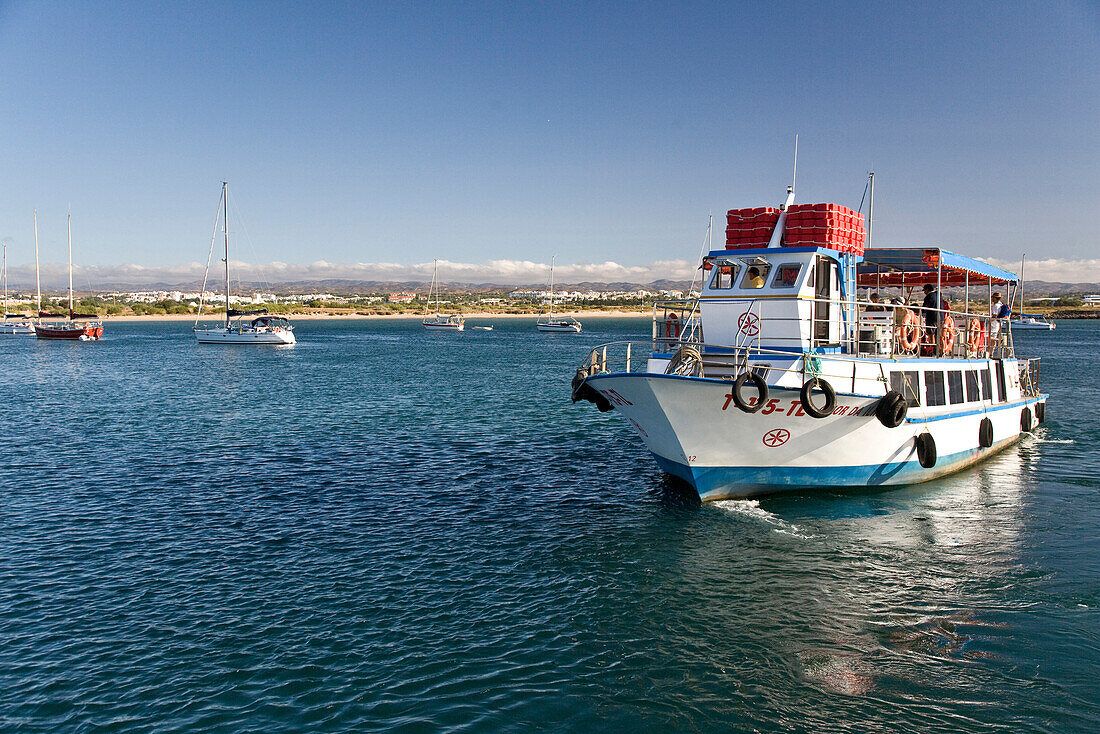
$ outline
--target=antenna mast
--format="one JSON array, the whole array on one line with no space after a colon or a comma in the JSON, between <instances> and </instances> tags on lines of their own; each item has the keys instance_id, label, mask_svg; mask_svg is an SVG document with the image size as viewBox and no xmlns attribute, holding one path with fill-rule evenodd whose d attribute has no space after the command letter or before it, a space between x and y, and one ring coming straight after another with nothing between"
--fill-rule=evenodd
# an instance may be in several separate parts
<instances>
[{"instance_id":1,"label":"antenna mast","mask_svg":"<svg viewBox=\"0 0 1100 734\"><path fill-rule=\"evenodd\" d=\"M867 228L866 249L870 249L872 245L873 208L874 200L874 170L869 172L869 204Z\"/></svg>"},{"instance_id":2,"label":"antenna mast","mask_svg":"<svg viewBox=\"0 0 1100 734\"><path fill-rule=\"evenodd\" d=\"M781 211L777 223L767 246L769 248L780 248L784 232L788 208L794 203L795 195L795 187L797 172L797 157L798 137L796 133L795 139L794 170L792 176L792 183L787 189L787 197L785 202L781 207Z\"/></svg>"}]
</instances>

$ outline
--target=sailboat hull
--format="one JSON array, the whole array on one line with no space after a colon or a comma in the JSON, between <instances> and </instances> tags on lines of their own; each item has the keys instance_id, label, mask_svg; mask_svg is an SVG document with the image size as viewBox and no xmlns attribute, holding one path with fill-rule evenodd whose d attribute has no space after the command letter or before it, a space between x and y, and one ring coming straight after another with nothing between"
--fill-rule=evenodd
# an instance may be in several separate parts
<instances>
[{"instance_id":1,"label":"sailboat hull","mask_svg":"<svg viewBox=\"0 0 1100 734\"><path fill-rule=\"evenodd\" d=\"M26 323L0 323L0 335L19 335L34 336L36 332L34 324Z\"/></svg>"},{"instance_id":2,"label":"sailboat hull","mask_svg":"<svg viewBox=\"0 0 1100 734\"><path fill-rule=\"evenodd\" d=\"M579 333L583 330L579 323L536 323L537 330L541 332Z\"/></svg>"},{"instance_id":3,"label":"sailboat hull","mask_svg":"<svg viewBox=\"0 0 1100 734\"><path fill-rule=\"evenodd\" d=\"M272 330L235 329L222 327L210 329L196 329L194 333L199 344L258 345L291 345L297 342L291 330L270 331Z\"/></svg>"},{"instance_id":4,"label":"sailboat hull","mask_svg":"<svg viewBox=\"0 0 1100 734\"><path fill-rule=\"evenodd\" d=\"M52 325L36 325L34 333L40 339L65 340L74 340L87 341L98 340L102 337L104 329L102 325L90 323L73 323L75 324Z\"/></svg>"},{"instance_id":5,"label":"sailboat hull","mask_svg":"<svg viewBox=\"0 0 1100 734\"><path fill-rule=\"evenodd\" d=\"M431 331L464 331L464 325L460 323L436 323L429 321L425 321L421 323L425 329Z\"/></svg>"}]
</instances>

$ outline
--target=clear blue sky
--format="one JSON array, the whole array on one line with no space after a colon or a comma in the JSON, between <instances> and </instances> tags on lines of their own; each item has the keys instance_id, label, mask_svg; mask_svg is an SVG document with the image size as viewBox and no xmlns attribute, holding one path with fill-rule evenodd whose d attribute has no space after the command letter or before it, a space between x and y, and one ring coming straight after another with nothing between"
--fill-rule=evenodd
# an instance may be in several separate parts
<instances>
[{"instance_id":1,"label":"clear blue sky","mask_svg":"<svg viewBox=\"0 0 1100 734\"><path fill-rule=\"evenodd\" d=\"M254 250L236 251L241 259L295 263L513 259L635 263L695 257L710 211L722 227L726 208L779 203L789 182L794 135L799 134L798 199L858 205L868 169L877 173L876 242L880 245L938 244L977 256L1017 259L1021 253L1071 259L1095 258L1100 238L1100 11L1096 2L1024 3L739 3L176 3L0 2L0 230L14 264L32 262L31 213L38 208L44 261L64 261L64 211L72 204L76 260L86 265L166 265L205 260L221 181L228 178Z\"/></svg>"}]
</instances>

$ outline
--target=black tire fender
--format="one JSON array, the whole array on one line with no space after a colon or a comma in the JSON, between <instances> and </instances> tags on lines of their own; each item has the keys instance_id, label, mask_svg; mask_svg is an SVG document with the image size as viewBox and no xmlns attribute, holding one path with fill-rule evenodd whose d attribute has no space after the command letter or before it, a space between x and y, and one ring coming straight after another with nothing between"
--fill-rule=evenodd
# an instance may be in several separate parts
<instances>
[{"instance_id":1,"label":"black tire fender","mask_svg":"<svg viewBox=\"0 0 1100 734\"><path fill-rule=\"evenodd\" d=\"M1039 425L1045 423L1045 402L1040 402L1035 405L1035 417Z\"/></svg>"},{"instance_id":2,"label":"black tire fender","mask_svg":"<svg viewBox=\"0 0 1100 734\"><path fill-rule=\"evenodd\" d=\"M915 443L917 452L918 460L921 466L925 468L931 468L935 466L937 459L937 454L935 441L930 433L926 432L916 436Z\"/></svg>"},{"instance_id":3,"label":"black tire fender","mask_svg":"<svg viewBox=\"0 0 1100 734\"><path fill-rule=\"evenodd\" d=\"M733 401L739 409L747 413L755 413L761 409L768 399L768 386L763 377L754 371L746 371L737 377L732 386ZM758 396L757 402L752 405L743 397L742 390L746 382L751 382L753 387L757 390Z\"/></svg>"},{"instance_id":4,"label":"black tire fender","mask_svg":"<svg viewBox=\"0 0 1100 734\"><path fill-rule=\"evenodd\" d=\"M1021 416L1020 423L1022 432L1029 432L1033 429L1034 425L1032 412L1029 407L1025 407L1021 412Z\"/></svg>"},{"instance_id":5,"label":"black tire fender","mask_svg":"<svg viewBox=\"0 0 1100 734\"><path fill-rule=\"evenodd\" d=\"M818 377L813 377L802 386L800 393L800 399L802 407L806 413L816 418L823 418L832 414L836 406L836 392L827 381ZM819 388L826 398L826 403L821 409L815 407L811 401L812 392Z\"/></svg>"},{"instance_id":6,"label":"black tire fender","mask_svg":"<svg viewBox=\"0 0 1100 734\"><path fill-rule=\"evenodd\" d=\"M571 394L572 402L575 403L582 399L581 393L581 389L584 384L587 377L587 372L582 368L578 368L571 382Z\"/></svg>"},{"instance_id":7,"label":"black tire fender","mask_svg":"<svg viewBox=\"0 0 1100 734\"><path fill-rule=\"evenodd\" d=\"M909 407L906 399L898 391L888 391L884 397L880 399L876 408L876 416L885 427L894 428L904 422Z\"/></svg>"},{"instance_id":8,"label":"black tire fender","mask_svg":"<svg viewBox=\"0 0 1100 734\"><path fill-rule=\"evenodd\" d=\"M572 381L571 388L571 396L574 403L583 399L596 405L600 412L608 412L615 408L606 397L587 383L587 373L582 369L579 368Z\"/></svg>"},{"instance_id":9,"label":"black tire fender","mask_svg":"<svg viewBox=\"0 0 1100 734\"><path fill-rule=\"evenodd\" d=\"M983 448L990 448L993 444L993 428L991 420L987 417L983 417L979 429L979 445Z\"/></svg>"}]
</instances>

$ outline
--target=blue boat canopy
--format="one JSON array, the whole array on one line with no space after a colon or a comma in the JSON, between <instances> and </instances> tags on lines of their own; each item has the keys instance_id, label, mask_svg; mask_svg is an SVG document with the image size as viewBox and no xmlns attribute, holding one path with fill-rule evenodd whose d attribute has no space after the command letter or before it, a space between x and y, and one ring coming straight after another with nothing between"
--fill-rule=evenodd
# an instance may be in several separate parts
<instances>
[{"instance_id":1,"label":"blue boat canopy","mask_svg":"<svg viewBox=\"0 0 1100 734\"><path fill-rule=\"evenodd\" d=\"M857 266L858 285L870 287L885 286L913 286L939 282L946 286L976 285L989 283L1014 284L1018 282L1016 274L981 261L938 248L874 248L864 252L864 261Z\"/></svg>"}]
</instances>

